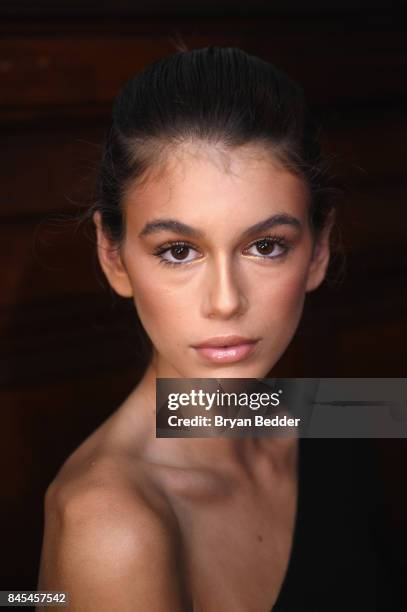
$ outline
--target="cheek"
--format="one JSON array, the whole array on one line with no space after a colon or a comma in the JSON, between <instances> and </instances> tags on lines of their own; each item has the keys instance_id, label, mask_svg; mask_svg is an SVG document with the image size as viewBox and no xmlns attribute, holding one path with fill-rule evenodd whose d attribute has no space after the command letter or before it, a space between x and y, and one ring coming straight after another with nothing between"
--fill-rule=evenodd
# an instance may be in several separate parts
<instances>
[{"instance_id":1,"label":"cheek","mask_svg":"<svg viewBox=\"0 0 407 612\"><path fill-rule=\"evenodd\" d=\"M281 314L290 318L293 316L295 317L297 313L302 311L303 304L305 297L305 280L301 277L296 277L289 279L282 284L277 301Z\"/></svg>"},{"instance_id":2,"label":"cheek","mask_svg":"<svg viewBox=\"0 0 407 612\"><path fill-rule=\"evenodd\" d=\"M283 342L289 342L296 330L302 314L305 297L306 275L297 273L288 276L280 281L279 283L265 288L265 292L262 297L262 306L259 313L266 329L270 332L269 337L274 340L279 339ZM265 303L269 306L264 307Z\"/></svg>"},{"instance_id":3,"label":"cheek","mask_svg":"<svg viewBox=\"0 0 407 612\"><path fill-rule=\"evenodd\" d=\"M255 293L261 287L260 293L257 294L257 303L260 319L270 324L275 332L277 323L282 324L277 328L283 334L285 330L284 323L288 327L287 332L291 334L291 327L298 324L304 305L312 246L310 237L308 233L295 247L286 260L270 268L270 272L257 279Z\"/></svg>"},{"instance_id":4,"label":"cheek","mask_svg":"<svg viewBox=\"0 0 407 612\"><path fill-rule=\"evenodd\" d=\"M148 275L143 275L143 277L133 277L134 298L134 302L138 315L145 330L153 343L156 347L165 344L169 342L174 343L175 332L179 323L180 329L185 322L182 310L182 300L180 303L180 296L172 291L162 287L155 278L154 282L149 282Z\"/></svg>"}]
</instances>

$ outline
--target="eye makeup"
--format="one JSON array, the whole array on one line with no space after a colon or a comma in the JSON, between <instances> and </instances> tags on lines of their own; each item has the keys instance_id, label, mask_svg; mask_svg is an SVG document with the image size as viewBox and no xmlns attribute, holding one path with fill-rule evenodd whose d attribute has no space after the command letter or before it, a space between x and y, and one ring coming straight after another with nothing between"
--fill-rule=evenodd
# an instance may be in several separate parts
<instances>
[{"instance_id":1,"label":"eye makeup","mask_svg":"<svg viewBox=\"0 0 407 612\"><path fill-rule=\"evenodd\" d=\"M265 236L253 242L242 251L246 254L248 250L253 248L260 249L257 254L249 252L249 256L262 259L271 260L275 260L284 258L292 247L291 241L287 240L285 236L273 234ZM189 259L183 258L176 260L168 260L165 256L173 251L172 256L176 257L186 251L193 251L200 252L191 243L182 240L168 241L155 249L152 254L159 259L160 264L168 265L174 267L184 267L200 258ZM271 253L263 253L271 248ZM277 249L277 255L275 252Z\"/></svg>"}]
</instances>

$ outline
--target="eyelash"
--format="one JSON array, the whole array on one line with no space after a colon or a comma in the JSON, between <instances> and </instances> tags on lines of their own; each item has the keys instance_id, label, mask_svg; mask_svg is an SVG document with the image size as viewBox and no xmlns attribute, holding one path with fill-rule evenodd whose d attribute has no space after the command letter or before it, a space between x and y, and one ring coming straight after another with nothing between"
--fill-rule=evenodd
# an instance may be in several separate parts
<instances>
[{"instance_id":1,"label":"eyelash","mask_svg":"<svg viewBox=\"0 0 407 612\"><path fill-rule=\"evenodd\" d=\"M196 250L191 243L183 241L171 241L157 248L153 253L154 256L158 257L160 264L168 265L174 267L185 266L191 263L195 260L185 262L180 259L179 262L167 261L162 255L176 246L181 246L189 249ZM283 253L272 257L268 255L257 255L256 257L263 259L267 259L271 260L278 259L285 256L291 248L291 247L285 238L280 235L273 235L271 236L266 236L256 241L249 245L248 249L256 245L266 241L277 245L283 249Z\"/></svg>"}]
</instances>

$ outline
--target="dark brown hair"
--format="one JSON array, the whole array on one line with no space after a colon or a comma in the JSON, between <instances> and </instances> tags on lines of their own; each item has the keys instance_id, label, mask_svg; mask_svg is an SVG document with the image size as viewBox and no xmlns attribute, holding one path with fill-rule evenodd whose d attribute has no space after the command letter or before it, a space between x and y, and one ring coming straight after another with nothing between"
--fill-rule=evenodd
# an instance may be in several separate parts
<instances>
[{"instance_id":1,"label":"dark brown hair","mask_svg":"<svg viewBox=\"0 0 407 612\"><path fill-rule=\"evenodd\" d=\"M124 85L115 102L111 124L106 136L98 180L96 197L81 220L90 219L96 210L100 210L103 228L113 247L120 248L125 235L122 200L128 186L138 180L143 180L168 148L189 140L198 140L231 149L245 144L260 143L270 150L288 169L304 178L309 187L310 195L309 217L311 229L315 235L323 228L339 190L330 174L328 161L321 153L318 128L306 104L302 87L271 64L238 48L210 46L205 48L180 51L152 63Z\"/></svg>"}]
</instances>

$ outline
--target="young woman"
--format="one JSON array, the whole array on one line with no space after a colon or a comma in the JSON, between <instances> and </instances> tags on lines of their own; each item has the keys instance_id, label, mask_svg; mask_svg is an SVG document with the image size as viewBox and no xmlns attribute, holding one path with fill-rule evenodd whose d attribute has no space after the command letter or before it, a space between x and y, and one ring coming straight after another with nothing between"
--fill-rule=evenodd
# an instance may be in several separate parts
<instances>
[{"instance_id":1,"label":"young woman","mask_svg":"<svg viewBox=\"0 0 407 612\"><path fill-rule=\"evenodd\" d=\"M318 557L318 531L312 533L306 549L299 547L300 523L306 515L312 532L312 514L318 515L325 545L331 513L325 521L318 506L322 491L335 499L327 478L322 488L314 483L315 509L299 505L305 467L298 438L155 438L155 378L266 378L289 344L301 318L306 293L315 290L325 278L330 256L330 233L334 218L328 168L320 152L317 130L310 117L299 86L267 62L235 48L211 47L179 52L154 63L127 83L117 99L101 165L99 197L88 214L96 226L99 262L112 288L120 295L131 299L152 347L144 375L125 402L68 459L47 491L44 539L38 589L68 591L71 611L209 612L266 612L274 610L342 610L350 588L341 543L348 549L349 530L330 525L335 536L327 559ZM314 582L295 574L297 560L305 552L308 569L314 565ZM331 583L323 572L333 559L340 559L342 573ZM370 600L364 589L372 581L373 569L358 578L364 604ZM340 469L349 467L349 454L341 457Z\"/></svg>"}]
</instances>

